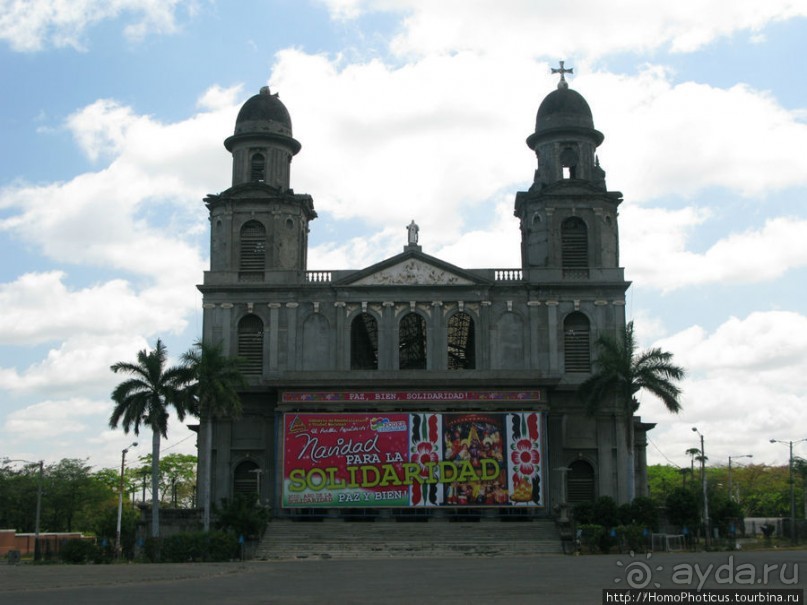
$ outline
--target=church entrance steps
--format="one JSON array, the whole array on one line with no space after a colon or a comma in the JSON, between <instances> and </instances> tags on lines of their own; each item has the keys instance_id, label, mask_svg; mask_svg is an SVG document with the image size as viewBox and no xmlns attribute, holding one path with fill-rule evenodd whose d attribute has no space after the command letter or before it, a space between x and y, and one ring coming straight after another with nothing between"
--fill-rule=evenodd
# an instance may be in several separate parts
<instances>
[{"instance_id":1,"label":"church entrance steps","mask_svg":"<svg viewBox=\"0 0 807 605\"><path fill-rule=\"evenodd\" d=\"M416 558L519 556L562 553L561 539L553 521L544 519L516 522L484 519L478 522L456 522L432 519L427 522L396 522L392 520L379 520L368 522L352 522L334 519L319 521L297 521L278 519L269 522L263 539L256 552L255 559L262 560L394 558Z\"/></svg>"}]
</instances>

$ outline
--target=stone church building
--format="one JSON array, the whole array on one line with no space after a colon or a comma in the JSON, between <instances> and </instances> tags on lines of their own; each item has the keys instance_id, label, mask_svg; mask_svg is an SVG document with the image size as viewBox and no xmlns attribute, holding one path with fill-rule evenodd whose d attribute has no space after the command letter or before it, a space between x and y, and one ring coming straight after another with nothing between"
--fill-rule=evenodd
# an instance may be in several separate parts
<instances>
[{"instance_id":1,"label":"stone church building","mask_svg":"<svg viewBox=\"0 0 807 605\"><path fill-rule=\"evenodd\" d=\"M243 357L249 386L241 393L244 409L241 418L202 418L213 423L212 500L255 491L276 517L376 515L512 514L552 516L560 505L607 495L622 503L646 491L644 448L649 425L634 419L636 455L627 452L624 417L614 405L603 405L597 417L587 417L576 397L577 386L591 374L596 338L624 330L626 283L619 261L618 210L622 194L608 189L595 151L605 137L595 128L588 102L568 86L562 68L560 84L539 105L534 129L525 142L538 161L530 190L515 193L514 211L520 222L521 267L465 269L430 255L414 221L401 232L402 252L370 266L341 271L307 267L308 234L317 215L312 197L291 189L290 166L301 145L294 137L288 108L266 87L245 102L224 145L232 155L232 187L206 198L211 230L210 267L202 283L205 342L222 342L226 353Z\"/></svg>"}]
</instances>

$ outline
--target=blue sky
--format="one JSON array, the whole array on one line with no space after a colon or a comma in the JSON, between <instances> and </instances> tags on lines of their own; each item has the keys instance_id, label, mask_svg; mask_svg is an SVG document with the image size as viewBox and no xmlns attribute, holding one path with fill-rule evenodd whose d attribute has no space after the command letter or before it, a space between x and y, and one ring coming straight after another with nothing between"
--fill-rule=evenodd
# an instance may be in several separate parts
<instances>
[{"instance_id":1,"label":"blue sky","mask_svg":"<svg viewBox=\"0 0 807 605\"><path fill-rule=\"evenodd\" d=\"M587 98L605 140L598 153L610 188L625 194L620 216L621 262L633 284L626 300L642 346L662 346L689 370L680 416L670 416L650 397L643 397L641 416L660 425L651 433L650 461L688 464L686 449L697 446L692 425L704 432L709 460L724 464L729 456L753 454L755 462L784 463L788 450L767 440L807 438L807 153L807 76L799 61L807 49L807 4L790 0L682 0L676 3L507 0L243 0L87 0L81 3L0 0L0 133L0 303L0 457L54 460L87 456L95 466L113 466L131 437L106 427L116 378L107 368L163 338L174 361L201 335L200 297L195 289L208 262L207 215L202 198L230 186L230 156L223 147L241 104L267 83L287 105L303 148L292 164L292 187L313 196L319 218L311 224L309 269L361 268L401 251L410 219L418 221L423 251L465 267L517 267L519 226L512 214L515 193L530 185L535 160L526 145L540 100L557 84L549 69L562 59L576 70L569 83ZM174 421L165 451L194 452L193 433ZM807 457L807 442L795 451Z\"/></svg>"}]
</instances>

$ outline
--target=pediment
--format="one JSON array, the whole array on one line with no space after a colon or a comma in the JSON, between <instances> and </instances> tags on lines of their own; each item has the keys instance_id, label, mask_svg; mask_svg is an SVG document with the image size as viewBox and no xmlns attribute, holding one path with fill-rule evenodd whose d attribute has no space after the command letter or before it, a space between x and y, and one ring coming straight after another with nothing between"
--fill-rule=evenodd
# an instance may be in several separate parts
<instances>
[{"instance_id":1,"label":"pediment","mask_svg":"<svg viewBox=\"0 0 807 605\"><path fill-rule=\"evenodd\" d=\"M455 272L444 266L429 262L422 258L410 257L366 273L355 281L351 281L351 285L388 285L392 286L407 285L473 285L475 281L466 276L461 275L459 271Z\"/></svg>"}]
</instances>

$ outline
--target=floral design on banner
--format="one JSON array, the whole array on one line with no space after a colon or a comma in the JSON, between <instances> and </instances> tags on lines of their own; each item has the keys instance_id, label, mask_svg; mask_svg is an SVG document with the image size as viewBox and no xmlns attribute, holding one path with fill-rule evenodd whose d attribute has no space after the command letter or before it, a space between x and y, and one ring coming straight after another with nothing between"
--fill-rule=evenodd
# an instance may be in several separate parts
<instances>
[{"instance_id":1,"label":"floral design on banner","mask_svg":"<svg viewBox=\"0 0 807 605\"><path fill-rule=\"evenodd\" d=\"M532 477L536 472L540 459L540 454L538 450L533 447L533 442L528 439L519 439L513 446L513 451L511 454L511 460L515 468L522 477Z\"/></svg>"}]
</instances>

